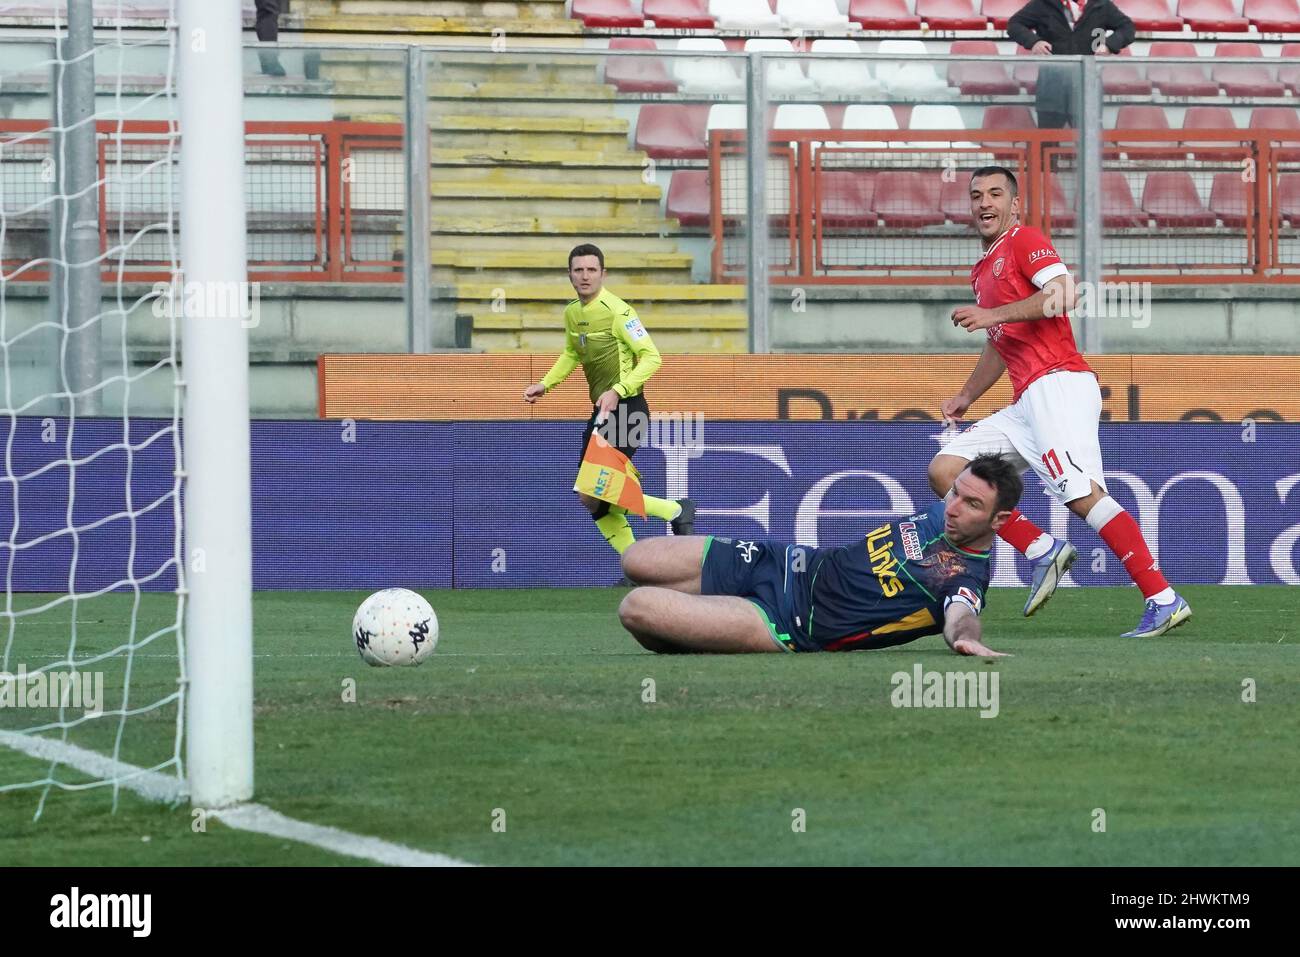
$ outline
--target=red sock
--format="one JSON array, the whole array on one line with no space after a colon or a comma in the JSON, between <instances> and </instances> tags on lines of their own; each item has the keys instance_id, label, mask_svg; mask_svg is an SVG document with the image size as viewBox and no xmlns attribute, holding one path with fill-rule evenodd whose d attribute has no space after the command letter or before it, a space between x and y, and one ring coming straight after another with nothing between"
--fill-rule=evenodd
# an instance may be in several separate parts
<instances>
[{"instance_id":1,"label":"red sock","mask_svg":"<svg viewBox=\"0 0 1300 957\"><path fill-rule=\"evenodd\" d=\"M1167 580L1159 570L1136 521L1128 512L1122 511L1100 528L1100 537L1121 560L1125 569L1147 599L1169 587Z\"/></svg>"},{"instance_id":2,"label":"red sock","mask_svg":"<svg viewBox=\"0 0 1300 957\"><path fill-rule=\"evenodd\" d=\"M998 530L997 534L1020 553L1025 554L1030 545L1044 532L1017 509L1013 509L1009 520Z\"/></svg>"}]
</instances>

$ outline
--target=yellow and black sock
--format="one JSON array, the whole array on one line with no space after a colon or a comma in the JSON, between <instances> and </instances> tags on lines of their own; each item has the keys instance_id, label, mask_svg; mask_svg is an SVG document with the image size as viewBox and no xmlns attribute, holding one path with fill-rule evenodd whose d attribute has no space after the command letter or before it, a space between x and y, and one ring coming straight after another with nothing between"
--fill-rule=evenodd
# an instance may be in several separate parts
<instances>
[{"instance_id":1,"label":"yellow and black sock","mask_svg":"<svg viewBox=\"0 0 1300 957\"><path fill-rule=\"evenodd\" d=\"M620 507L602 503L600 509L592 515L596 525L605 539L617 553L622 554L636 539L628 522L626 510Z\"/></svg>"}]
</instances>

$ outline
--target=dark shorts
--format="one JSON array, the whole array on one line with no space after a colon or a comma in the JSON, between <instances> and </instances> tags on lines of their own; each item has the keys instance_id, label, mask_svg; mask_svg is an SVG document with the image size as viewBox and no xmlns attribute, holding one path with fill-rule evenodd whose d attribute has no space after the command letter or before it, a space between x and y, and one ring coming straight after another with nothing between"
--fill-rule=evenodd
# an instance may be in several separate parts
<instances>
[{"instance_id":1,"label":"dark shorts","mask_svg":"<svg viewBox=\"0 0 1300 957\"><path fill-rule=\"evenodd\" d=\"M616 445L619 451L630 459L649 434L649 408L643 393L621 400L610 416L611 421L616 427L620 422L627 423L630 416L640 415L644 424L640 430L629 428L615 431L614 437L625 443ZM584 429L579 450L579 461L581 462L592 433L595 428L598 411L595 407Z\"/></svg>"},{"instance_id":2,"label":"dark shorts","mask_svg":"<svg viewBox=\"0 0 1300 957\"><path fill-rule=\"evenodd\" d=\"M725 595L745 598L755 605L761 614L775 643L785 651L814 651L819 650L806 634L805 626L794 610L794 589L804 587L802 574L789 572L793 545L778 542L737 540L707 535L701 570L701 594L706 595Z\"/></svg>"}]
</instances>

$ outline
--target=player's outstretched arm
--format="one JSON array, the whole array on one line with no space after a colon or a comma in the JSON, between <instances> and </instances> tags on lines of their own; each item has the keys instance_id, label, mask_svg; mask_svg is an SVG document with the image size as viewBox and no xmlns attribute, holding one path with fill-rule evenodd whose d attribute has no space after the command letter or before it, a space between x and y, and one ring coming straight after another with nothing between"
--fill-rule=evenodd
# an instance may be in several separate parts
<instances>
[{"instance_id":1,"label":"player's outstretched arm","mask_svg":"<svg viewBox=\"0 0 1300 957\"><path fill-rule=\"evenodd\" d=\"M956 396L941 403L941 414L946 421L956 421L964 415L968 408L989 390L1001 377L1006 368L1004 360L990 342L986 342L981 356L961 392Z\"/></svg>"},{"instance_id":2,"label":"player's outstretched arm","mask_svg":"<svg viewBox=\"0 0 1300 957\"><path fill-rule=\"evenodd\" d=\"M945 612L944 639L951 649L959 655L976 656L988 658L1010 656L1010 655L992 650L981 642L982 631L979 616L964 603L953 601Z\"/></svg>"}]
</instances>

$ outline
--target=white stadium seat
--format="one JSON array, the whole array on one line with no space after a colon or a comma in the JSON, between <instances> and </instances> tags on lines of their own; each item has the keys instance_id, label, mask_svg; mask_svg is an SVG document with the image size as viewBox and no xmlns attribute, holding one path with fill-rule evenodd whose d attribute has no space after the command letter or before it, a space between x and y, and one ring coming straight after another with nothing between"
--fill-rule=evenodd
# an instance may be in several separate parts
<instances>
[{"instance_id":1,"label":"white stadium seat","mask_svg":"<svg viewBox=\"0 0 1300 957\"><path fill-rule=\"evenodd\" d=\"M836 0L777 0L776 12L787 29L842 31L862 28L857 23L851 24L846 14L838 9Z\"/></svg>"},{"instance_id":2,"label":"white stadium seat","mask_svg":"<svg viewBox=\"0 0 1300 957\"><path fill-rule=\"evenodd\" d=\"M724 28L752 30L757 29L778 29L781 25L780 17L772 12L767 0L709 0L709 14L714 17L717 27Z\"/></svg>"},{"instance_id":3,"label":"white stadium seat","mask_svg":"<svg viewBox=\"0 0 1300 957\"><path fill-rule=\"evenodd\" d=\"M766 77L768 94L785 95L813 94L816 90L816 84L803 73L798 58L774 59L766 64ZM746 40L744 48L746 52L786 53L793 54L794 48L790 41L785 39L755 39Z\"/></svg>"},{"instance_id":4,"label":"white stadium seat","mask_svg":"<svg viewBox=\"0 0 1300 957\"><path fill-rule=\"evenodd\" d=\"M810 52L841 55L846 59L827 60L813 59L809 61L808 75L816 84L820 92L829 96L858 96L879 95L884 93L884 86L872 76L868 61L859 58L862 52L856 41L849 39L818 38L812 42Z\"/></svg>"},{"instance_id":5,"label":"white stadium seat","mask_svg":"<svg viewBox=\"0 0 1300 957\"><path fill-rule=\"evenodd\" d=\"M683 92L733 93L745 90L745 81L732 65L732 61L724 57L706 55L698 58L672 57L673 73ZM726 46L721 39L714 37L702 38L683 38L678 41L677 49L681 51L699 51L706 54L726 53Z\"/></svg>"},{"instance_id":6,"label":"white stadium seat","mask_svg":"<svg viewBox=\"0 0 1300 957\"><path fill-rule=\"evenodd\" d=\"M856 130L898 130L897 118L892 108L884 104L855 104L849 106L844 113L842 124L844 131L849 132ZM892 144L884 141L855 140L830 144L837 146L851 148L884 148Z\"/></svg>"},{"instance_id":7,"label":"white stadium seat","mask_svg":"<svg viewBox=\"0 0 1300 957\"><path fill-rule=\"evenodd\" d=\"M950 93L946 82L929 62L882 62L876 61L876 76L893 94L911 98L922 98L926 96ZM880 42L877 53L902 58L935 55L919 40L886 39Z\"/></svg>"}]
</instances>

